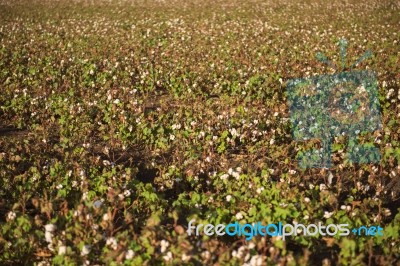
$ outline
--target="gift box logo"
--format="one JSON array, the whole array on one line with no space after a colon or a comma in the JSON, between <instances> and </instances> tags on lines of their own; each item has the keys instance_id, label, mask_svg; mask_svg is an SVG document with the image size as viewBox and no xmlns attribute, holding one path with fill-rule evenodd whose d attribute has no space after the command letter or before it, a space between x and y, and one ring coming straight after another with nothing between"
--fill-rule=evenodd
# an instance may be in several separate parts
<instances>
[{"instance_id":1,"label":"gift box logo","mask_svg":"<svg viewBox=\"0 0 400 266\"><path fill-rule=\"evenodd\" d=\"M381 119L378 94L377 81L375 74L370 71L351 71L352 68L365 59L371 56L371 52L366 52L357 62L350 67L350 71L345 71L330 75L324 75L288 80L287 87L293 138L299 140L320 139L321 147L298 153L299 164L301 168L331 168L332 141L335 136L348 136L347 155L349 162L362 163L379 162L381 157L379 150L371 144L362 145L358 143L357 136L362 133L371 132L381 128ZM343 69L346 69L345 63L347 43L344 39L339 42ZM317 58L328 65L334 66L324 55L318 53Z\"/></svg>"}]
</instances>

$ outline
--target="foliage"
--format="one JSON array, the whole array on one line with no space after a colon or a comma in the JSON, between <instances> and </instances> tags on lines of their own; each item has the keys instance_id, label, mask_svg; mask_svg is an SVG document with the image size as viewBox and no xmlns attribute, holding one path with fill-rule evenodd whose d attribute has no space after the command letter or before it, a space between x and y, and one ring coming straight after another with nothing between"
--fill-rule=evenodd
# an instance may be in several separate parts
<instances>
[{"instance_id":1,"label":"foliage","mask_svg":"<svg viewBox=\"0 0 400 266\"><path fill-rule=\"evenodd\" d=\"M399 260L400 239L399 189L392 185L400 176L399 80L400 66L399 34L400 8L396 1L314 2L293 0L283 4L272 1L149 1L143 2L115 1L0 1L0 127L17 127L21 131L0 137L0 265L37 264L74 265L78 264L171 265L181 264L196 265L263 265L319 265L323 264L362 265L373 264L388 265ZM318 141L299 142L292 139L285 82L292 78L333 73L332 69L315 60L316 51L323 51L333 62L338 60L336 44L341 37L349 40L348 57L351 64L368 48L375 53L374 57L360 64L358 69L376 69L381 102L383 129L359 136L359 141L379 148L383 157L379 164L353 164L345 158L347 140L343 136L334 139L331 169L299 169L295 155L319 145ZM256 237L248 243L244 237L190 236L186 234L187 222L193 218L208 223L251 222L347 223L353 226L379 225L385 229L383 237L291 237L284 241L278 238Z\"/></svg>"}]
</instances>

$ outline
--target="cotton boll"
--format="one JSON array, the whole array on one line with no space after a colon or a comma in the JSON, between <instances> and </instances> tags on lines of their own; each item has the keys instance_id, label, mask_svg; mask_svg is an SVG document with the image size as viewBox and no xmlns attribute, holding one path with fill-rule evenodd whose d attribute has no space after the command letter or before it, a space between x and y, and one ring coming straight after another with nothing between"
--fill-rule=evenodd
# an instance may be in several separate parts
<instances>
[{"instance_id":1,"label":"cotton boll","mask_svg":"<svg viewBox=\"0 0 400 266\"><path fill-rule=\"evenodd\" d=\"M91 246L86 244L85 244L82 249L81 254L83 256L87 255L89 254L91 250Z\"/></svg>"}]
</instances>

